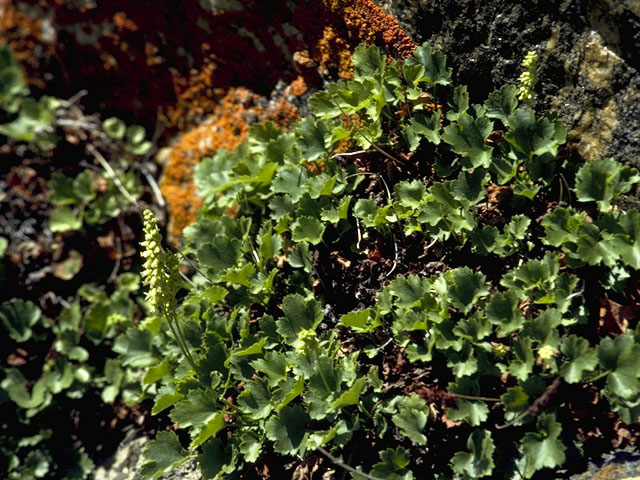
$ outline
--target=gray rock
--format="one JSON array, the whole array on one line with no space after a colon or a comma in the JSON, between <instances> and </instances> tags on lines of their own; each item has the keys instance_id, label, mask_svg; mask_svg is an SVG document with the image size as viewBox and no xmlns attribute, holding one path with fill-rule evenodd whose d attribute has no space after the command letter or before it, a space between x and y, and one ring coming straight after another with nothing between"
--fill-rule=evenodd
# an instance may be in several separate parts
<instances>
[{"instance_id":1,"label":"gray rock","mask_svg":"<svg viewBox=\"0 0 640 480\"><path fill-rule=\"evenodd\" d=\"M111 459L101 465L94 471L93 480L141 480L140 472L143 462L142 452L146 443L152 439L143 435L141 436L131 431L124 439ZM159 480L202 480L202 476L199 470L195 459L191 459L173 471L162 476Z\"/></svg>"},{"instance_id":2,"label":"gray rock","mask_svg":"<svg viewBox=\"0 0 640 480\"><path fill-rule=\"evenodd\" d=\"M380 6L396 17L418 43L428 41L445 52L454 71L456 82L468 85L472 100L481 101L492 91L506 83L516 83L521 70L520 62L528 50L535 50L539 57L539 81L536 90L539 96L533 106L540 111L554 110L569 128L568 140L585 161L608 156L640 167L640 3L636 0L525 0L517 2L503 0L379 0Z\"/></svg>"}]
</instances>

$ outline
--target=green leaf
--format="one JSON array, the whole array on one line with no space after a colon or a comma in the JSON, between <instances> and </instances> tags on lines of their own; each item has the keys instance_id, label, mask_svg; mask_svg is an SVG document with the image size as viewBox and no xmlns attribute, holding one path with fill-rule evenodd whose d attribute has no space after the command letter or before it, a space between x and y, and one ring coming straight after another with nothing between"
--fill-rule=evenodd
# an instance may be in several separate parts
<instances>
[{"instance_id":1,"label":"green leaf","mask_svg":"<svg viewBox=\"0 0 640 480\"><path fill-rule=\"evenodd\" d=\"M472 426L477 426L486 420L489 410L486 403L459 398L456 401L456 407L449 407L446 409L447 415L451 420L456 421L466 420ZM476 396L480 394L480 389L477 378L467 376L458 378L456 382L448 384L448 389L453 393L458 393L466 395Z\"/></svg>"},{"instance_id":2,"label":"green leaf","mask_svg":"<svg viewBox=\"0 0 640 480\"><path fill-rule=\"evenodd\" d=\"M515 332L521 329L524 323L525 319L519 309L520 298L512 289L505 292L497 292L491 296L487 304L486 309L487 317L491 323L498 326L497 333L498 337L506 337Z\"/></svg>"},{"instance_id":3,"label":"green leaf","mask_svg":"<svg viewBox=\"0 0 640 480\"><path fill-rule=\"evenodd\" d=\"M289 378L280 381L279 386L273 393L274 404L276 404L275 411L279 411L281 410L292 401L302 394L304 390L305 384L304 378L301 376L296 380Z\"/></svg>"},{"instance_id":4,"label":"green leaf","mask_svg":"<svg viewBox=\"0 0 640 480\"><path fill-rule=\"evenodd\" d=\"M493 123L485 116L480 116L475 119L466 113L460 115L457 122L446 127L442 137L445 142L450 145L453 151L463 156L461 162L463 167L471 169L480 167L489 168L493 149L485 143L493 128Z\"/></svg>"},{"instance_id":5,"label":"green leaf","mask_svg":"<svg viewBox=\"0 0 640 480\"><path fill-rule=\"evenodd\" d=\"M329 134L329 129L327 125L324 121L316 121L311 117L306 117L296 124L295 128L296 138L296 142L305 161L313 161L326 155L328 151L326 147L325 140Z\"/></svg>"},{"instance_id":6,"label":"green leaf","mask_svg":"<svg viewBox=\"0 0 640 480\"><path fill-rule=\"evenodd\" d=\"M517 88L513 85L503 85L499 90L492 92L484 103L487 113L488 118L498 118L503 124L507 124L509 118L516 110L518 103L516 96Z\"/></svg>"},{"instance_id":7,"label":"green leaf","mask_svg":"<svg viewBox=\"0 0 640 480\"><path fill-rule=\"evenodd\" d=\"M387 288L391 294L395 296L397 300L395 304L399 307L409 309L415 306L420 306L424 298L427 302L433 298L428 293L430 285L428 279L422 278L416 275L410 275L406 277L398 277L390 282Z\"/></svg>"},{"instance_id":8,"label":"green leaf","mask_svg":"<svg viewBox=\"0 0 640 480\"><path fill-rule=\"evenodd\" d=\"M454 307L464 314L468 313L473 307L476 301L481 297L485 296L489 293L489 289L486 283L486 278L482 273L474 272L468 267L460 267L444 273L448 288L448 297Z\"/></svg>"},{"instance_id":9,"label":"green leaf","mask_svg":"<svg viewBox=\"0 0 640 480\"><path fill-rule=\"evenodd\" d=\"M127 128L126 133L126 137L129 142L135 145L139 145L144 141L146 133L144 127L137 125L132 125Z\"/></svg>"},{"instance_id":10,"label":"green leaf","mask_svg":"<svg viewBox=\"0 0 640 480\"><path fill-rule=\"evenodd\" d=\"M215 272L221 271L230 267L235 266L240 256L240 242L234 238L230 238L223 234L218 234L213 239L213 241L202 246L198 249L197 254L199 262L202 267L211 269Z\"/></svg>"},{"instance_id":11,"label":"green leaf","mask_svg":"<svg viewBox=\"0 0 640 480\"><path fill-rule=\"evenodd\" d=\"M489 177L486 170L482 169L475 169L473 172L461 171L456 179L451 182L451 193L456 200L460 201L463 206L468 207L475 205L479 202L484 199L486 194L484 186Z\"/></svg>"},{"instance_id":12,"label":"green leaf","mask_svg":"<svg viewBox=\"0 0 640 480\"><path fill-rule=\"evenodd\" d=\"M216 437L204 444L201 454L197 458L203 478L210 479L220 479L219 474L232 473L235 467L235 455L232 449L231 445L223 446L222 441Z\"/></svg>"},{"instance_id":13,"label":"green leaf","mask_svg":"<svg viewBox=\"0 0 640 480\"><path fill-rule=\"evenodd\" d=\"M469 96L466 85L461 85L455 87L451 101L449 102L449 106L451 109L447 112L446 116L449 121L454 122L458 120L462 114L466 113L469 107Z\"/></svg>"},{"instance_id":14,"label":"green leaf","mask_svg":"<svg viewBox=\"0 0 640 480\"><path fill-rule=\"evenodd\" d=\"M63 206L75 204L79 199L76 193L75 183L80 175L75 180L62 174L53 171L49 182L50 196L51 203L56 206Z\"/></svg>"},{"instance_id":15,"label":"green leaf","mask_svg":"<svg viewBox=\"0 0 640 480\"><path fill-rule=\"evenodd\" d=\"M153 333L147 329L141 330L134 327L128 328L125 334L117 337L113 349L115 352L120 354L120 358L123 366L130 366L136 368L140 368L153 365L157 362L157 358L153 351Z\"/></svg>"},{"instance_id":16,"label":"green leaf","mask_svg":"<svg viewBox=\"0 0 640 480\"><path fill-rule=\"evenodd\" d=\"M400 205L405 207L417 209L424 203L426 194L426 187L422 181L415 179L410 182L406 181L398 182L394 187L394 191L398 199Z\"/></svg>"},{"instance_id":17,"label":"green leaf","mask_svg":"<svg viewBox=\"0 0 640 480\"><path fill-rule=\"evenodd\" d=\"M295 220L291 226L292 240L295 242L305 241L313 245L319 244L322 240L325 228L325 225L316 218L308 216L300 216Z\"/></svg>"},{"instance_id":18,"label":"green leaf","mask_svg":"<svg viewBox=\"0 0 640 480\"><path fill-rule=\"evenodd\" d=\"M605 159L599 159L589 163L584 164L577 173L575 183L575 190L577 198L582 202L595 201L601 211L607 210L610 206L611 201L615 199L619 194L628 192L632 185L640 181L637 169L622 165L612 159L609 158Z\"/></svg>"},{"instance_id":19,"label":"green leaf","mask_svg":"<svg viewBox=\"0 0 640 480\"><path fill-rule=\"evenodd\" d=\"M520 380L524 381L527 379L533 368L534 361L533 346L533 340L528 337L519 337L513 342L512 351L515 358L509 365L509 369L513 375Z\"/></svg>"},{"instance_id":20,"label":"green leaf","mask_svg":"<svg viewBox=\"0 0 640 480\"><path fill-rule=\"evenodd\" d=\"M354 68L355 78L365 80L379 76L384 72L386 56L382 54L381 50L376 46L359 45L355 50L352 57L352 60Z\"/></svg>"},{"instance_id":21,"label":"green leaf","mask_svg":"<svg viewBox=\"0 0 640 480\"><path fill-rule=\"evenodd\" d=\"M360 396L365 384L366 377L361 377L354 382L348 389L340 394L335 400L331 402L330 406L334 409L339 409L345 407L345 406L356 405L360 402Z\"/></svg>"},{"instance_id":22,"label":"green leaf","mask_svg":"<svg viewBox=\"0 0 640 480\"><path fill-rule=\"evenodd\" d=\"M412 55L406 62L423 65L425 69L424 80L431 84L435 84L448 85L451 81L452 68L446 68L446 56L438 51L433 51L430 45L426 42L415 49Z\"/></svg>"},{"instance_id":23,"label":"green leaf","mask_svg":"<svg viewBox=\"0 0 640 480\"><path fill-rule=\"evenodd\" d=\"M633 269L640 270L640 212L633 209L620 216L617 223L622 231L612 235L607 233L603 233L604 238L611 241L622 262Z\"/></svg>"},{"instance_id":24,"label":"green leaf","mask_svg":"<svg viewBox=\"0 0 640 480\"><path fill-rule=\"evenodd\" d=\"M164 474L170 472L184 463L189 459L187 451L182 448L177 436L173 431L167 432L159 432L154 440L147 443L143 451L143 456L145 461L141 468L140 472L142 480L155 480L159 478Z\"/></svg>"},{"instance_id":25,"label":"green leaf","mask_svg":"<svg viewBox=\"0 0 640 480\"><path fill-rule=\"evenodd\" d=\"M189 447L190 451L201 445L210 438L216 434L226 426L223 412L218 412L205 423L204 426L200 426L196 431L197 435L192 436L194 437Z\"/></svg>"},{"instance_id":26,"label":"green leaf","mask_svg":"<svg viewBox=\"0 0 640 480\"><path fill-rule=\"evenodd\" d=\"M479 478L489 476L492 472L495 466L493 459L493 454L495 450L495 446L490 432L486 430L475 430L469 437L467 443L468 452L457 452L451 460L453 471L459 474L467 475L471 478Z\"/></svg>"},{"instance_id":27,"label":"green leaf","mask_svg":"<svg viewBox=\"0 0 640 480\"><path fill-rule=\"evenodd\" d=\"M402 434L413 442L419 445L426 445L427 441L427 437L422 433L426 425L428 416L427 415L428 409L426 401L418 395L414 394L408 397L402 397L398 405L398 413L392 417L392 421L399 429Z\"/></svg>"},{"instance_id":28,"label":"green leaf","mask_svg":"<svg viewBox=\"0 0 640 480\"><path fill-rule=\"evenodd\" d=\"M375 199L358 199L355 204L353 210L353 215L357 218L361 219L366 227L372 228L375 227L375 219L377 215L379 208Z\"/></svg>"},{"instance_id":29,"label":"green leaf","mask_svg":"<svg viewBox=\"0 0 640 480\"><path fill-rule=\"evenodd\" d=\"M342 110L334 101L332 95L325 91L321 91L314 94L309 100L309 107L311 111L316 117L332 119L338 117L342 114Z\"/></svg>"},{"instance_id":30,"label":"green leaf","mask_svg":"<svg viewBox=\"0 0 640 480\"><path fill-rule=\"evenodd\" d=\"M568 383L577 383L582 381L585 372L592 372L598 363L598 357L596 351L589 347L589 341L576 335L572 335L562 340L560 351L567 357L567 361L562 366L560 370L563 377Z\"/></svg>"},{"instance_id":31,"label":"green leaf","mask_svg":"<svg viewBox=\"0 0 640 480\"><path fill-rule=\"evenodd\" d=\"M640 345L635 344L633 334L627 333L619 335L613 339L609 337L602 339L597 349L599 363L604 370L609 371L607 378L607 390L613 394L625 399L631 400L637 398L640 392Z\"/></svg>"},{"instance_id":32,"label":"green leaf","mask_svg":"<svg viewBox=\"0 0 640 480\"><path fill-rule=\"evenodd\" d=\"M395 449L389 448L379 453L381 461L375 464L370 472L371 476L387 480L411 480L414 478L412 473L406 468L410 462L409 453L402 447L396 447Z\"/></svg>"},{"instance_id":33,"label":"green leaf","mask_svg":"<svg viewBox=\"0 0 640 480\"><path fill-rule=\"evenodd\" d=\"M44 381L37 381L31 388L31 392L27 387L27 380L21 372L16 368L10 368L4 370L6 376L0 383L0 388L6 392L3 396L5 401L7 393L10 400L16 403L18 407L25 409L40 409L50 404L52 396Z\"/></svg>"},{"instance_id":34,"label":"green leaf","mask_svg":"<svg viewBox=\"0 0 640 480\"><path fill-rule=\"evenodd\" d=\"M106 134L113 139L120 140L124 138L127 129L125 123L121 120L115 117L109 117L103 121L102 127Z\"/></svg>"},{"instance_id":35,"label":"green leaf","mask_svg":"<svg viewBox=\"0 0 640 480\"><path fill-rule=\"evenodd\" d=\"M174 405L183 398L183 395L178 392L176 392L169 387L165 386L159 390L157 395L154 400L154 405L152 410L152 414L155 415Z\"/></svg>"},{"instance_id":36,"label":"green leaf","mask_svg":"<svg viewBox=\"0 0 640 480\"><path fill-rule=\"evenodd\" d=\"M274 442L274 450L284 455L294 455L298 452L301 445L306 434L310 418L300 405L283 407L278 416L273 416L266 422L264 426L266 437Z\"/></svg>"},{"instance_id":37,"label":"green leaf","mask_svg":"<svg viewBox=\"0 0 640 480\"><path fill-rule=\"evenodd\" d=\"M249 463L254 463L259 458L262 451L262 441L249 433L245 433L242 437L239 447L239 451L243 456L245 461Z\"/></svg>"},{"instance_id":38,"label":"green leaf","mask_svg":"<svg viewBox=\"0 0 640 480\"><path fill-rule=\"evenodd\" d=\"M520 108L508 117L509 130L504 134L503 138L517 151L526 157L531 157L533 154L538 156L549 153L555 156L559 146L565 142L566 138L566 129L560 122L553 118L549 117L543 117L536 119L533 110L526 108Z\"/></svg>"},{"instance_id":39,"label":"green leaf","mask_svg":"<svg viewBox=\"0 0 640 480\"><path fill-rule=\"evenodd\" d=\"M142 383L146 384L150 384L154 383L163 378L171 373L169 358L165 357L163 361L159 364L155 366L150 368L145 374L143 378Z\"/></svg>"},{"instance_id":40,"label":"green leaf","mask_svg":"<svg viewBox=\"0 0 640 480\"><path fill-rule=\"evenodd\" d=\"M251 366L257 370L266 374L270 385L272 386L276 386L285 378L287 365L286 357L282 353L270 351L265 353L263 358L257 359L251 362Z\"/></svg>"},{"instance_id":41,"label":"green leaf","mask_svg":"<svg viewBox=\"0 0 640 480\"><path fill-rule=\"evenodd\" d=\"M369 308L361 310L353 311L341 316L338 322L338 326L343 326L349 328L357 333L368 333L373 331L381 325L379 320L373 318L373 311Z\"/></svg>"},{"instance_id":42,"label":"green leaf","mask_svg":"<svg viewBox=\"0 0 640 480\"><path fill-rule=\"evenodd\" d=\"M194 426L199 427L205 424L217 414L219 409L216 401L209 393L203 390L190 390L186 397L180 400L171 411L170 416L173 422L177 422L180 428L186 428Z\"/></svg>"},{"instance_id":43,"label":"green leaf","mask_svg":"<svg viewBox=\"0 0 640 480\"><path fill-rule=\"evenodd\" d=\"M22 343L31 339L33 334L32 327L39 323L42 317L42 313L39 307L29 300L25 301L21 299L14 298L0 304L0 324L5 332L8 333L9 337L18 343Z\"/></svg>"},{"instance_id":44,"label":"green leaf","mask_svg":"<svg viewBox=\"0 0 640 480\"><path fill-rule=\"evenodd\" d=\"M270 402L271 398L267 384L264 380L258 379L246 383L244 389L238 397L238 406L243 410L244 414L254 420L267 418L272 411L272 407Z\"/></svg>"},{"instance_id":45,"label":"green leaf","mask_svg":"<svg viewBox=\"0 0 640 480\"><path fill-rule=\"evenodd\" d=\"M538 416L537 423L537 432L528 432L523 438L521 444L522 452L527 463L527 477L534 472L543 468L552 468L563 465L566 458L565 453L566 447L559 438L562 430L561 424L556 421L555 414L551 413L543 413Z\"/></svg>"},{"instance_id":46,"label":"green leaf","mask_svg":"<svg viewBox=\"0 0 640 480\"><path fill-rule=\"evenodd\" d=\"M66 208L61 208L54 211L50 216L50 228L51 232L66 232L80 230L82 227L82 215L78 216L76 214L72 209Z\"/></svg>"},{"instance_id":47,"label":"green leaf","mask_svg":"<svg viewBox=\"0 0 640 480\"><path fill-rule=\"evenodd\" d=\"M416 112L410 120L410 125L414 134L424 136L427 140L435 145L439 145L441 141L441 136L440 134L441 126L440 122L441 118L441 113L438 111L430 115L420 112Z\"/></svg>"},{"instance_id":48,"label":"green leaf","mask_svg":"<svg viewBox=\"0 0 640 480\"><path fill-rule=\"evenodd\" d=\"M499 230L493 226L486 226L481 229L477 229L469 233L469 238L472 243L472 247L475 252L480 254L486 256L495 251L498 246L499 246L500 234Z\"/></svg>"},{"instance_id":49,"label":"green leaf","mask_svg":"<svg viewBox=\"0 0 640 480\"><path fill-rule=\"evenodd\" d=\"M273 193L284 193L289 195L293 203L298 202L305 193L305 189L301 188L306 182L309 176L309 175L306 169L300 166L289 166L279 169L274 178L271 186Z\"/></svg>"},{"instance_id":50,"label":"green leaf","mask_svg":"<svg viewBox=\"0 0 640 480\"><path fill-rule=\"evenodd\" d=\"M319 325L323 318L322 307L321 303L313 299L306 299L298 294L286 296L283 300L282 307L285 317L281 318L276 322L278 332L289 345L293 345L297 340L300 331L314 329Z\"/></svg>"},{"instance_id":51,"label":"green leaf","mask_svg":"<svg viewBox=\"0 0 640 480\"><path fill-rule=\"evenodd\" d=\"M507 411L514 412L521 412L528 408L530 403L529 400L529 396L521 386L509 387L506 392L500 398L502 403L505 407Z\"/></svg>"},{"instance_id":52,"label":"green leaf","mask_svg":"<svg viewBox=\"0 0 640 480\"><path fill-rule=\"evenodd\" d=\"M415 63L411 63L405 62L402 65L402 73L405 79L410 86L415 87L422 81L426 81L424 77L425 71L425 66ZM414 98L409 97L410 99Z\"/></svg>"}]
</instances>

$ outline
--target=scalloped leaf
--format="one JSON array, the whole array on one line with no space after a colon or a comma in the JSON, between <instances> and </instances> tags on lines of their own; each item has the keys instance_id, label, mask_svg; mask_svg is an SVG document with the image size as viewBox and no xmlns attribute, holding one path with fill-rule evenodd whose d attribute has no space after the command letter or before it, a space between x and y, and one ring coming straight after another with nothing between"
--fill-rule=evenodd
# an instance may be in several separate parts
<instances>
[{"instance_id":1,"label":"scalloped leaf","mask_svg":"<svg viewBox=\"0 0 640 480\"><path fill-rule=\"evenodd\" d=\"M608 209L612 201L620 194L628 192L634 184L640 182L640 176L637 169L627 166L623 166L613 159L607 158L605 159L599 159L581 166L576 176L574 190L578 199L583 202L595 201L600 211L604 211Z\"/></svg>"},{"instance_id":2,"label":"scalloped leaf","mask_svg":"<svg viewBox=\"0 0 640 480\"><path fill-rule=\"evenodd\" d=\"M477 300L482 297L488 295L489 289L486 283L486 278L481 272L474 272L468 267L460 267L446 272L444 276L446 280L448 289L447 295L450 302L456 309L465 314L470 312Z\"/></svg>"},{"instance_id":3,"label":"scalloped leaf","mask_svg":"<svg viewBox=\"0 0 640 480\"><path fill-rule=\"evenodd\" d=\"M406 397L402 397L398 404L398 413L392 417L392 421L399 429L403 435L413 442L419 445L426 445L427 441L427 437L422 433L426 425L428 417L426 412L428 411L427 404L423 398L416 394Z\"/></svg>"},{"instance_id":4,"label":"scalloped leaf","mask_svg":"<svg viewBox=\"0 0 640 480\"><path fill-rule=\"evenodd\" d=\"M434 51L430 45L426 42L415 49L411 57L406 61L409 63L416 63L421 65L425 68L424 81L434 84L448 85L451 81L452 69L446 67L446 56L442 53L438 51Z\"/></svg>"},{"instance_id":5,"label":"scalloped leaf","mask_svg":"<svg viewBox=\"0 0 640 480\"><path fill-rule=\"evenodd\" d=\"M486 430L475 430L469 437L467 441L467 447L470 452L457 452L451 460L453 470L458 474L467 475L471 478L479 478L487 476L491 474L495 465L493 459L493 454L495 450L495 446L490 432Z\"/></svg>"},{"instance_id":6,"label":"scalloped leaf","mask_svg":"<svg viewBox=\"0 0 640 480\"><path fill-rule=\"evenodd\" d=\"M300 331L314 329L319 325L323 318L322 305L316 299L306 299L299 294L287 295L283 300L282 307L285 317L281 318L276 322L278 332L288 344L293 345L297 340Z\"/></svg>"},{"instance_id":7,"label":"scalloped leaf","mask_svg":"<svg viewBox=\"0 0 640 480\"><path fill-rule=\"evenodd\" d=\"M557 155L558 147L566 142L566 127L559 121L551 116L545 116L536 119L535 114L530 108L520 108L508 117L507 122L509 129L503 137L515 150L526 157L531 157L533 154L539 156L549 152L553 156Z\"/></svg>"},{"instance_id":8,"label":"scalloped leaf","mask_svg":"<svg viewBox=\"0 0 640 480\"><path fill-rule=\"evenodd\" d=\"M592 372L598 363L598 358L596 350L591 349L587 340L576 335L570 335L562 340L560 348L562 354L567 357L567 361L560 369L561 374L568 383L577 383L583 380L585 372Z\"/></svg>"},{"instance_id":9,"label":"scalloped leaf","mask_svg":"<svg viewBox=\"0 0 640 480\"><path fill-rule=\"evenodd\" d=\"M613 338L607 337L602 339L597 349L598 359L601 366L604 370L609 371L607 378L607 390L612 393L624 399L636 399L640 393L640 346L634 342L633 334L628 332Z\"/></svg>"},{"instance_id":10,"label":"scalloped leaf","mask_svg":"<svg viewBox=\"0 0 640 480\"><path fill-rule=\"evenodd\" d=\"M140 473L143 480L155 480L159 478L164 474L170 472L184 463L189 459L188 452L182 448L177 436L172 430L168 432L159 432L154 440L148 442L143 451L143 455L145 462L141 468Z\"/></svg>"},{"instance_id":11,"label":"scalloped leaf","mask_svg":"<svg viewBox=\"0 0 640 480\"><path fill-rule=\"evenodd\" d=\"M534 472L543 468L553 468L564 464L566 458L565 453L566 447L559 438L562 431L562 427L560 423L556 421L555 413L541 413L537 420L537 432L530 432L525 435L521 443L522 452L527 463L527 471L524 475L528 477Z\"/></svg>"},{"instance_id":12,"label":"scalloped leaf","mask_svg":"<svg viewBox=\"0 0 640 480\"><path fill-rule=\"evenodd\" d=\"M486 142L493 128L493 123L487 116L480 116L474 119L471 115L465 113L460 115L456 123L450 125L445 128L442 138L449 145L454 152L463 156L461 162L464 168L472 169L480 167L489 168L491 161L491 157L493 148L487 145Z\"/></svg>"},{"instance_id":13,"label":"scalloped leaf","mask_svg":"<svg viewBox=\"0 0 640 480\"><path fill-rule=\"evenodd\" d=\"M280 412L278 416L272 416L265 424L265 433L267 438L274 442L274 450L284 455L295 455L299 450L307 433L308 425L310 421L310 417L300 405L293 406L285 406Z\"/></svg>"},{"instance_id":14,"label":"scalloped leaf","mask_svg":"<svg viewBox=\"0 0 640 480\"><path fill-rule=\"evenodd\" d=\"M294 242L306 241L310 244L315 245L321 242L324 235L325 225L316 218L309 216L300 216L291 224L291 237Z\"/></svg>"},{"instance_id":15,"label":"scalloped leaf","mask_svg":"<svg viewBox=\"0 0 640 480\"><path fill-rule=\"evenodd\" d=\"M492 92L484 103L487 113L488 118L496 118L503 122L503 124L507 124L508 119L515 111L518 105L518 101L516 97L517 88L513 85L503 85L499 90Z\"/></svg>"}]
</instances>

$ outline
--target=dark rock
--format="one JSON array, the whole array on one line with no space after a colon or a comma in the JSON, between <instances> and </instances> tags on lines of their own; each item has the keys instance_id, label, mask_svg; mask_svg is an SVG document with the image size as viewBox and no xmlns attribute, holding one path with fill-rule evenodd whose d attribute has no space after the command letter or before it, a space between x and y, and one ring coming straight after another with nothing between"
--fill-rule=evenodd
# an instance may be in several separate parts
<instances>
[{"instance_id":1,"label":"dark rock","mask_svg":"<svg viewBox=\"0 0 640 480\"><path fill-rule=\"evenodd\" d=\"M380 0L380 6L395 16L418 43L428 41L445 52L454 71L454 81L468 85L472 101L481 102L490 92L506 83L516 83L522 68L519 64L528 50L535 50L539 57L539 80L536 90L538 96L533 106L539 111L556 111L569 130L568 139L579 155L586 160L607 157L640 166L640 14L640 3L633 0L526 0L519 2L504 0L486 0L481 2L473 0Z\"/></svg>"}]
</instances>

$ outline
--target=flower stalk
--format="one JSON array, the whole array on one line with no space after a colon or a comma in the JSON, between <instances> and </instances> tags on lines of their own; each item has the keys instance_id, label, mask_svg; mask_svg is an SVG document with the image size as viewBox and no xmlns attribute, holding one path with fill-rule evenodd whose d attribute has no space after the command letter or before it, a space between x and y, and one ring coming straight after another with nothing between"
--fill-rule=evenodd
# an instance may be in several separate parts
<instances>
[{"instance_id":1,"label":"flower stalk","mask_svg":"<svg viewBox=\"0 0 640 480\"><path fill-rule=\"evenodd\" d=\"M171 332L179 348L193 369L197 372L195 363L187 347L185 337L176 315L177 302L176 295L181 286L179 271L179 262L175 254L167 251L161 246L162 238L157 225L157 219L150 210L146 209L143 213L143 221L145 237L141 245L144 249L141 255L145 258L144 269L141 274L144 284L150 286L145 296L150 306L150 313L157 312L165 317Z\"/></svg>"}]
</instances>

